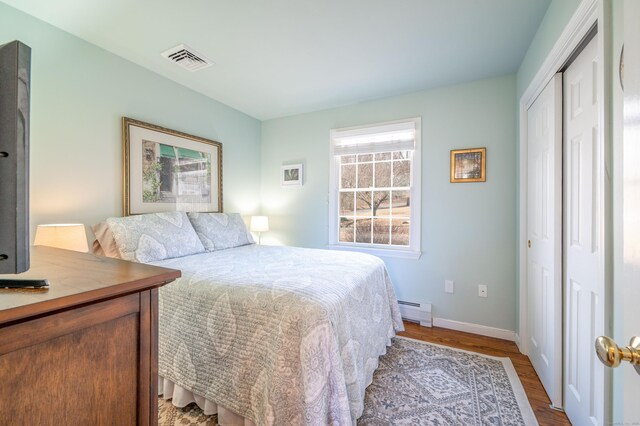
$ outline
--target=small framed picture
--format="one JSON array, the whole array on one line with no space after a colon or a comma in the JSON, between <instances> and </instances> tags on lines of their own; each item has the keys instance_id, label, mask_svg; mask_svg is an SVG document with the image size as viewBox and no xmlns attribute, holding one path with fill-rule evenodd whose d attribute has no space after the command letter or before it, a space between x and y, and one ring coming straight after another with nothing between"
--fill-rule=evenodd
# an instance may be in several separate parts
<instances>
[{"instance_id":1,"label":"small framed picture","mask_svg":"<svg viewBox=\"0 0 640 426\"><path fill-rule=\"evenodd\" d=\"M282 165L282 186L289 186L296 185L301 186L303 183L303 164L294 164L290 165Z\"/></svg>"},{"instance_id":2,"label":"small framed picture","mask_svg":"<svg viewBox=\"0 0 640 426\"><path fill-rule=\"evenodd\" d=\"M486 182L486 148L474 148L472 149L451 150L450 159L450 180L452 183L471 182Z\"/></svg>"}]
</instances>

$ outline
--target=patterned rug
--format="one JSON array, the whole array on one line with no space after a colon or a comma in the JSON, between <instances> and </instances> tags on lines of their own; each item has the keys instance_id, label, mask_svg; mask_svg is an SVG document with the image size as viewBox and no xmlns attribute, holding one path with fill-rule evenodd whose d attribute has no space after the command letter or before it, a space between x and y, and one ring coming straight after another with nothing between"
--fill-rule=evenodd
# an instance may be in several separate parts
<instances>
[{"instance_id":1,"label":"patterned rug","mask_svg":"<svg viewBox=\"0 0 640 426\"><path fill-rule=\"evenodd\" d=\"M519 380L509 358L492 357L401 337L396 337L393 344L380 359L380 364L374 375L373 383L366 389L364 414L358 421L358 425L490 425L537 425L535 417ZM174 407L171 402L159 399L159 426L188 425L217 425L217 416L205 416L194 403L182 409Z\"/></svg>"}]
</instances>

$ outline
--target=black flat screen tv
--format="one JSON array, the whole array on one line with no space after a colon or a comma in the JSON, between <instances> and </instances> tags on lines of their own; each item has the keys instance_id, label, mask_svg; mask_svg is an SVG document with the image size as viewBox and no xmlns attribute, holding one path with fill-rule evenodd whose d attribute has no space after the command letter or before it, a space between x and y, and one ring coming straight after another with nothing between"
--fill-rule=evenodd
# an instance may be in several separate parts
<instances>
[{"instance_id":1,"label":"black flat screen tv","mask_svg":"<svg viewBox=\"0 0 640 426\"><path fill-rule=\"evenodd\" d=\"M29 145L30 77L31 48L18 41L14 41L0 46L0 274L17 274L27 271L30 265L29 250L30 243L29 232Z\"/></svg>"}]
</instances>

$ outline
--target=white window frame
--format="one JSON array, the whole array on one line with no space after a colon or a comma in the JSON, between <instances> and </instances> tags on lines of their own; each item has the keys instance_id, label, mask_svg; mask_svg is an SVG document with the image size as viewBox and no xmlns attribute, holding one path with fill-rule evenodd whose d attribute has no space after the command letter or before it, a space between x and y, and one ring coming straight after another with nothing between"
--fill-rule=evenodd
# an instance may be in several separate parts
<instances>
[{"instance_id":1,"label":"white window frame","mask_svg":"<svg viewBox=\"0 0 640 426\"><path fill-rule=\"evenodd\" d=\"M421 117L405 119L346 128L334 129L330 130L330 160L329 205L329 243L328 248L333 249L360 251L383 257L394 257L414 259L419 259L421 255L421 139ZM339 242L339 173L340 169L339 158L335 151L337 141L344 138L362 136L404 129L412 126L414 131L414 144L411 169L410 212L410 246L394 246L390 245L343 242ZM390 146L389 151L394 151L393 142L385 143ZM401 147L394 150L403 150Z\"/></svg>"}]
</instances>

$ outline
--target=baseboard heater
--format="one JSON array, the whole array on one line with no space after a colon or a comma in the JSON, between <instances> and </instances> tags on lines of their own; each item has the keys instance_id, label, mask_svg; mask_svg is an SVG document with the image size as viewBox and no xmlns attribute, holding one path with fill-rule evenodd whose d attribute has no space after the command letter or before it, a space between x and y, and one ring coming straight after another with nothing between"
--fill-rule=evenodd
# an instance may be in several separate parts
<instances>
[{"instance_id":1,"label":"baseboard heater","mask_svg":"<svg viewBox=\"0 0 640 426\"><path fill-rule=\"evenodd\" d=\"M432 306L431 303L419 303L404 301L398 301L401 315L402 318L407 321L418 323L422 326L428 327L432 327L432 314L431 310Z\"/></svg>"}]
</instances>

